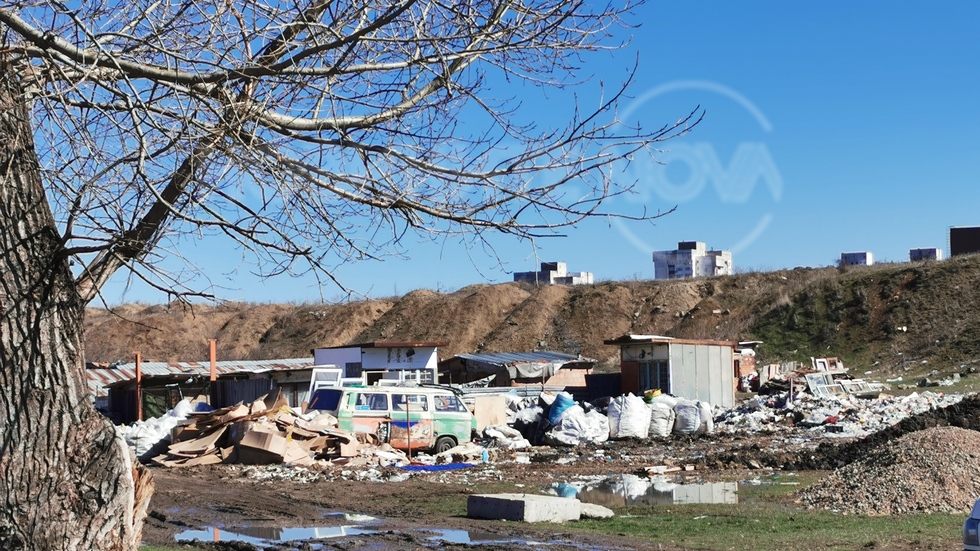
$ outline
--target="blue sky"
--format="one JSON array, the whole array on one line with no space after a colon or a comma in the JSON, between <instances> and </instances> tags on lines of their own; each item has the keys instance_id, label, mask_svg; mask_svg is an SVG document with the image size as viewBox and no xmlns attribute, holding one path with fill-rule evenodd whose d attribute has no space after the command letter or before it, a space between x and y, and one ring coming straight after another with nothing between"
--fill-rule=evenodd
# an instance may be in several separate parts
<instances>
[{"instance_id":1,"label":"blue sky","mask_svg":"<svg viewBox=\"0 0 980 551\"><path fill-rule=\"evenodd\" d=\"M512 272L534 270L538 261L562 260L574 271L593 271L597 280L653 279L652 250L673 249L679 240L703 240L709 247L733 249L736 270L769 269L831 265L843 251L870 250L878 261L905 261L910 247L946 247L950 225L980 225L977 184L980 177L980 41L974 27L980 19L980 3L956 2L930 6L908 2L814 3L758 2L652 2L637 9L632 43L620 51L587 56L578 76L590 80L578 91L585 102L595 98L600 83L620 82L639 55L635 84L622 112L628 122L654 127L673 120L700 104L706 111L704 122L686 137L664 144L660 167L637 162L627 176L639 179L639 195L612 204L623 209L678 207L676 212L651 224L617 224L598 218L567 232L569 237L528 243L502 238L492 240L497 257L453 241L439 244L407 242L406 258L353 264L340 268L336 276L353 291L371 297L399 295L415 289L454 290L470 284L512 281ZM313 279L281 277L262 282L240 263L241 253L207 242L181 245L183 251L208 272L220 298L258 302L301 302L338 299L343 294L335 287L319 287ZM117 276L104 291L110 304L135 301L160 302L166 298ZM556 94L545 103L530 95L523 106L545 121L563 122L572 100ZM501 89L501 97L514 95L514 89Z\"/></svg>"}]
</instances>

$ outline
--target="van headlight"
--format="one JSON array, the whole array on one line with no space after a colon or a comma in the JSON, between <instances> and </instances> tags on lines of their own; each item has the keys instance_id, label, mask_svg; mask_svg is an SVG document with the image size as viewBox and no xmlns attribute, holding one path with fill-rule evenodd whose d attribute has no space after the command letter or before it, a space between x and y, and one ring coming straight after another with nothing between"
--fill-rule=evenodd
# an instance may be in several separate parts
<instances>
[{"instance_id":1,"label":"van headlight","mask_svg":"<svg viewBox=\"0 0 980 551\"><path fill-rule=\"evenodd\" d=\"M980 536L978 536L978 525L980 525L980 519L974 518L968 518L963 525L963 538L964 546L980 547Z\"/></svg>"}]
</instances>

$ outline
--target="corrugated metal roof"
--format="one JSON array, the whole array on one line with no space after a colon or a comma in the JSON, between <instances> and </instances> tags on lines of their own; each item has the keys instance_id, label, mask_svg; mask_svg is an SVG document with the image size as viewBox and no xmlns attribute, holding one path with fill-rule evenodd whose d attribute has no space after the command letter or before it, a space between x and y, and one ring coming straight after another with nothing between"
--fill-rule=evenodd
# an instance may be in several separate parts
<instances>
[{"instance_id":1,"label":"corrugated metal roof","mask_svg":"<svg viewBox=\"0 0 980 551\"><path fill-rule=\"evenodd\" d=\"M463 354L458 354L457 357L489 364L505 365L514 363L537 362L548 362L561 363L578 360L580 356L548 351L531 352L493 353ZM586 358L581 358L585 361L590 361Z\"/></svg>"},{"instance_id":2,"label":"corrugated metal roof","mask_svg":"<svg viewBox=\"0 0 980 551\"><path fill-rule=\"evenodd\" d=\"M217 376L245 373L261 373L271 371L280 371L295 370L312 367L313 363L312 358L302 358L267 360L238 360L216 361ZM107 368L86 368L89 390L98 397L107 394L104 387L117 382L135 380L136 376L136 362L114 364ZM142 375L150 377L157 376L180 375L208 376L210 372L210 362L161 362L145 361L140 363Z\"/></svg>"},{"instance_id":3,"label":"corrugated metal roof","mask_svg":"<svg viewBox=\"0 0 980 551\"><path fill-rule=\"evenodd\" d=\"M724 341L693 339L687 339L653 335L646 335L628 334L617 338L604 340L604 344L609 345L654 344L684 344L697 345L735 347L738 344L733 341Z\"/></svg>"},{"instance_id":4,"label":"corrugated metal roof","mask_svg":"<svg viewBox=\"0 0 980 551\"><path fill-rule=\"evenodd\" d=\"M326 347L320 347L317 349L335 349L358 348L408 348L412 347L425 348L435 348L449 346L449 341L371 341L373 342L356 343L344 345L338 345Z\"/></svg>"},{"instance_id":5,"label":"corrugated metal roof","mask_svg":"<svg viewBox=\"0 0 980 551\"><path fill-rule=\"evenodd\" d=\"M662 342L676 340L672 337L658 335L638 334L628 334L612 339L608 339L604 340L604 344L610 345L615 344Z\"/></svg>"}]
</instances>

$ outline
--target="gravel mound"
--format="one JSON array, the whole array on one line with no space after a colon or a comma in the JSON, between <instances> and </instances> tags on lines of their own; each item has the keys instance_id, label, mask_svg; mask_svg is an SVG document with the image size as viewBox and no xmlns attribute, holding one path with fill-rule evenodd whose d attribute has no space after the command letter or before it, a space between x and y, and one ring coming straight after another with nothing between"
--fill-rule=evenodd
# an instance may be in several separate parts
<instances>
[{"instance_id":1,"label":"gravel mound","mask_svg":"<svg viewBox=\"0 0 980 551\"><path fill-rule=\"evenodd\" d=\"M869 451L866 456L835 471L818 483L800 492L798 502L808 508L821 508L849 514L894 515L917 513L962 513L969 512L980 493L980 432L954 427L937 427L906 434Z\"/></svg>"}]
</instances>

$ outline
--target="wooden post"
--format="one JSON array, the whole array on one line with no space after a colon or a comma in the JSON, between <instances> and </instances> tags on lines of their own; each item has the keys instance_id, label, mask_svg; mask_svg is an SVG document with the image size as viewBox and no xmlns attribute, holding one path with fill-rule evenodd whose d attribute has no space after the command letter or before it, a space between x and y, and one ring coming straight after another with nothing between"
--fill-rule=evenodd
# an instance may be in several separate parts
<instances>
[{"instance_id":1,"label":"wooden post","mask_svg":"<svg viewBox=\"0 0 980 551\"><path fill-rule=\"evenodd\" d=\"M209 339L210 376L210 380L208 396L209 404L213 406L215 402L216 382L217 377L216 364L216 339Z\"/></svg>"},{"instance_id":2,"label":"wooden post","mask_svg":"<svg viewBox=\"0 0 980 551\"><path fill-rule=\"evenodd\" d=\"M142 421L143 419L143 415L141 391L141 381L142 377L141 370L141 354L138 350L135 354L136 376L136 391L137 413L137 420Z\"/></svg>"},{"instance_id":3,"label":"wooden post","mask_svg":"<svg viewBox=\"0 0 980 551\"><path fill-rule=\"evenodd\" d=\"M216 369L216 339L210 339L209 342L210 366L210 381L212 382L216 381L217 376Z\"/></svg>"},{"instance_id":4,"label":"wooden post","mask_svg":"<svg viewBox=\"0 0 980 551\"><path fill-rule=\"evenodd\" d=\"M408 458L410 464L411 462L412 453L411 444L411 431L410 408L410 402L409 395L405 393L404 398L405 398L406 414L407 440L408 446L407 454Z\"/></svg>"}]
</instances>

